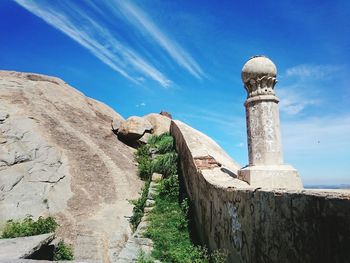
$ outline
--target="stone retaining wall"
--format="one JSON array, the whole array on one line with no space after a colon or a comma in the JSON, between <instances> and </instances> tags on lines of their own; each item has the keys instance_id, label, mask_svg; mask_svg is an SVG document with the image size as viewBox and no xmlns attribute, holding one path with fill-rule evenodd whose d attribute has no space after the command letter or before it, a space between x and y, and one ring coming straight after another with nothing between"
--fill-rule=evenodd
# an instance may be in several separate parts
<instances>
[{"instance_id":1,"label":"stone retaining wall","mask_svg":"<svg viewBox=\"0 0 350 263\"><path fill-rule=\"evenodd\" d=\"M175 137L176 149L180 156L180 162L181 170L189 197L194 210L194 219L199 237L211 250L218 249L227 250L229 257L228 262L344 262L350 262L350 197L349 192L325 192L308 190L292 191L252 188L236 179L236 171L221 167L198 168L194 161L203 147L207 153L215 159L215 156L210 154L210 142L205 144L197 143L193 141L208 141L206 136L196 131L194 137L194 131L181 122L176 121L171 123L171 134ZM213 146L217 151L217 146L214 142ZM231 178L226 178L228 173Z\"/></svg>"}]
</instances>

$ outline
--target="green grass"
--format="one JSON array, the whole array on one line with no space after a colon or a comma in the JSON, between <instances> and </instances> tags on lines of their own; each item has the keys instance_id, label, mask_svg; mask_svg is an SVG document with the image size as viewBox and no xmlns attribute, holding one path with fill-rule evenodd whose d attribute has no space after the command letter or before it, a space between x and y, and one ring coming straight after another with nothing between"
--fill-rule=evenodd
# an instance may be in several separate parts
<instances>
[{"instance_id":1,"label":"green grass","mask_svg":"<svg viewBox=\"0 0 350 263\"><path fill-rule=\"evenodd\" d=\"M191 241L188 229L187 210L182 208L178 201L179 186L177 176L171 176L161 182L158 190L159 194L156 198L156 204L149 217L150 223L146 231L145 236L153 240L154 244L154 249L152 252L152 256L164 262L177 262L181 263L192 262L205 262L206 253L199 247L194 246Z\"/></svg>"},{"instance_id":2,"label":"green grass","mask_svg":"<svg viewBox=\"0 0 350 263\"><path fill-rule=\"evenodd\" d=\"M179 203L179 183L177 175L174 175L166 179L163 179L158 188L158 194L154 208L151 212L149 217L150 223L146 231L145 236L153 240L154 244L154 248L152 252L153 257L163 262L186 263L207 263L211 262L218 263L222 263L226 262L226 255L217 250L210 254L205 247L196 246L192 243L189 232L187 216L188 210L188 203L186 199Z\"/></svg>"},{"instance_id":3,"label":"green grass","mask_svg":"<svg viewBox=\"0 0 350 263\"><path fill-rule=\"evenodd\" d=\"M73 250L71 246L66 244L65 243L61 241L61 243L60 241L55 249L53 259L55 261L68 260L72 260L74 259Z\"/></svg>"},{"instance_id":4,"label":"green grass","mask_svg":"<svg viewBox=\"0 0 350 263\"><path fill-rule=\"evenodd\" d=\"M30 215L22 220L10 220L6 223L2 233L1 238L13 238L38 235L55 232L58 226L58 224L53 217L49 217L45 218L40 216L35 222ZM63 242L59 242L54 252L53 260L57 261L60 260L73 260L73 251L72 247L66 244L62 241Z\"/></svg>"},{"instance_id":5,"label":"green grass","mask_svg":"<svg viewBox=\"0 0 350 263\"><path fill-rule=\"evenodd\" d=\"M154 248L151 256L163 262L182 263L222 263L226 262L226 255L218 251L212 253L208 253L207 249L193 244L190 235L187 217L189 205L186 199L179 203L179 194L180 188L177 173L177 166L178 156L174 149L174 142L173 137L166 133L159 136L151 136L147 144L139 147L134 157L138 163L139 174L142 179L148 180L143 190L139 199L133 202L134 206L134 214L130 220L135 230L143 215L143 211L149 187L149 180L153 172L161 173L165 178L160 182L154 208L150 213L148 227L145 233L145 237L152 239L154 243ZM153 262L151 258L141 253L138 259L138 263L146 263ZM151 160L151 150L158 154L154 160Z\"/></svg>"},{"instance_id":6,"label":"green grass","mask_svg":"<svg viewBox=\"0 0 350 263\"><path fill-rule=\"evenodd\" d=\"M29 216L24 219L15 221L16 220L10 220L6 223L2 233L1 238L14 238L19 237L30 236L54 232L58 226L57 223L53 217L46 217L48 218L39 217L37 221L34 220Z\"/></svg>"},{"instance_id":7,"label":"green grass","mask_svg":"<svg viewBox=\"0 0 350 263\"><path fill-rule=\"evenodd\" d=\"M141 145L137 150L135 154L135 159L138 164L138 173L140 177L143 180L149 180L152 174L152 165L149 149L150 151L149 145Z\"/></svg>"},{"instance_id":8,"label":"green grass","mask_svg":"<svg viewBox=\"0 0 350 263\"><path fill-rule=\"evenodd\" d=\"M163 174L164 177L168 177L177 173L177 153L173 150L174 144L173 137L166 133L158 136L154 135L149 138L148 144L140 146L137 150L135 154L135 159L138 164L138 174L142 180L148 180L154 172ZM150 149L154 149L158 156L152 161L151 156Z\"/></svg>"},{"instance_id":9,"label":"green grass","mask_svg":"<svg viewBox=\"0 0 350 263\"><path fill-rule=\"evenodd\" d=\"M171 151L157 156L152 162L152 171L161 174L166 178L171 176L177 174L177 160L178 156L176 152Z\"/></svg>"},{"instance_id":10,"label":"green grass","mask_svg":"<svg viewBox=\"0 0 350 263\"><path fill-rule=\"evenodd\" d=\"M157 149L157 153L163 154L168 152L172 151L174 145L174 141L172 136L167 133L166 133L159 136L152 136L149 141L149 145L152 147Z\"/></svg>"},{"instance_id":11,"label":"green grass","mask_svg":"<svg viewBox=\"0 0 350 263\"><path fill-rule=\"evenodd\" d=\"M142 218L144 214L144 209L147 198L148 193L149 189L150 181L146 181L145 185L142 190L140 197L136 200L132 200L131 203L134 205L133 210L133 215L130 217L129 222L131 223L133 230L134 231L135 231Z\"/></svg>"},{"instance_id":12,"label":"green grass","mask_svg":"<svg viewBox=\"0 0 350 263\"><path fill-rule=\"evenodd\" d=\"M165 132L167 133L164 133L160 135L152 135L148 140L148 145L152 146L150 147L154 147L158 144L165 139L165 140L170 137L171 139L172 137L169 132Z\"/></svg>"},{"instance_id":13,"label":"green grass","mask_svg":"<svg viewBox=\"0 0 350 263\"><path fill-rule=\"evenodd\" d=\"M148 255L144 255L146 254L142 251L141 251L138 257L137 262L138 263L152 263L155 261Z\"/></svg>"}]
</instances>

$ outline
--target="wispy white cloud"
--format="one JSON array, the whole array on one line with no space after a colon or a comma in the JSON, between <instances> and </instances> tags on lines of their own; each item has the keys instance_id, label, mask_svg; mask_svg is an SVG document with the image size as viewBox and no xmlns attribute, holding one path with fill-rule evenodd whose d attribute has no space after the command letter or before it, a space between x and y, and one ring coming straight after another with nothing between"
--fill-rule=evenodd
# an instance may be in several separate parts
<instances>
[{"instance_id":1,"label":"wispy white cloud","mask_svg":"<svg viewBox=\"0 0 350 263\"><path fill-rule=\"evenodd\" d=\"M320 96L319 92L327 89L321 89L326 85L330 85L326 82L336 77L335 76L342 70L342 67L338 65L318 65L302 64L286 69L285 72L281 75L282 83L294 83L291 85L275 89L280 100L280 110L289 115L295 115L300 113L308 107L318 105L324 100L324 96Z\"/></svg>"},{"instance_id":2,"label":"wispy white cloud","mask_svg":"<svg viewBox=\"0 0 350 263\"><path fill-rule=\"evenodd\" d=\"M341 68L340 66L332 65L319 65L301 64L303 65L298 65L287 69L285 73L286 78L287 77L298 77L302 79L309 78L313 78L311 79L317 80L329 77L330 76L334 73L342 69Z\"/></svg>"},{"instance_id":3,"label":"wispy white cloud","mask_svg":"<svg viewBox=\"0 0 350 263\"><path fill-rule=\"evenodd\" d=\"M107 7L113 5L115 12L113 12L114 16L108 18L116 23L125 23L126 20L139 30L146 30L153 38L176 62L187 70L193 75L200 79L204 75L197 63L177 44L169 40L165 35L147 15L139 8L135 5L125 1L106 1L96 2L91 0L86 2L90 8L79 6L72 1L57 2L45 0L43 1L35 0L31 1L25 0L14 0L20 5L70 37L86 48L99 59L114 70L126 78L136 83L144 82L144 76L152 79L164 87L168 87L173 83L165 75L128 45L122 42L115 33L109 30L105 23L101 19L97 19L97 14L101 17L106 17L104 13L110 12Z\"/></svg>"},{"instance_id":4,"label":"wispy white cloud","mask_svg":"<svg viewBox=\"0 0 350 263\"><path fill-rule=\"evenodd\" d=\"M228 116L224 114L221 114L218 112L203 110L202 110L190 113L179 113L177 114L181 120L190 121L196 120L198 121L205 122L209 125L214 125L217 127L230 133L231 130L237 130L237 127L245 127L244 119L245 118L232 115L233 116Z\"/></svg>"},{"instance_id":5,"label":"wispy white cloud","mask_svg":"<svg viewBox=\"0 0 350 263\"><path fill-rule=\"evenodd\" d=\"M121 11L129 21L131 23L137 27L139 31L146 31L153 39L156 43L160 46L181 66L194 76L199 79L206 76L205 75L201 68L191 56L178 44L174 41L169 38L152 20L151 18L138 7L130 1L107 1L111 4L117 5L119 7L119 11Z\"/></svg>"},{"instance_id":6,"label":"wispy white cloud","mask_svg":"<svg viewBox=\"0 0 350 263\"><path fill-rule=\"evenodd\" d=\"M236 147L241 148L242 148L246 145L242 142L241 142L237 144Z\"/></svg>"},{"instance_id":7,"label":"wispy white cloud","mask_svg":"<svg viewBox=\"0 0 350 263\"><path fill-rule=\"evenodd\" d=\"M280 101L279 106L281 111L289 115L294 115L298 114L303 111L306 107L319 104L321 100L317 98L309 98L313 96L314 95L309 94L307 95L302 93L299 88L298 86L291 86L293 87L289 87L281 88L276 90L277 94L280 99Z\"/></svg>"},{"instance_id":8,"label":"wispy white cloud","mask_svg":"<svg viewBox=\"0 0 350 263\"><path fill-rule=\"evenodd\" d=\"M145 102L141 102L140 104L134 105L138 108L139 107L145 107L146 105L146 103Z\"/></svg>"}]
</instances>

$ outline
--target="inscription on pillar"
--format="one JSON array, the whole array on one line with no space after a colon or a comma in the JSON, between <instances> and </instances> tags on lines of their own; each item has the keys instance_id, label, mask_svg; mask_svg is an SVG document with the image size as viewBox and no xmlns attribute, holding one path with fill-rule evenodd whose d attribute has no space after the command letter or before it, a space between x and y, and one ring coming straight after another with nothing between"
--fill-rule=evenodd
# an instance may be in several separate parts
<instances>
[{"instance_id":1,"label":"inscription on pillar","mask_svg":"<svg viewBox=\"0 0 350 263\"><path fill-rule=\"evenodd\" d=\"M279 116L275 113L278 111L276 102L270 101L255 101L246 106L247 123L248 147L250 164L269 164L282 163L281 149L281 141L279 129Z\"/></svg>"}]
</instances>

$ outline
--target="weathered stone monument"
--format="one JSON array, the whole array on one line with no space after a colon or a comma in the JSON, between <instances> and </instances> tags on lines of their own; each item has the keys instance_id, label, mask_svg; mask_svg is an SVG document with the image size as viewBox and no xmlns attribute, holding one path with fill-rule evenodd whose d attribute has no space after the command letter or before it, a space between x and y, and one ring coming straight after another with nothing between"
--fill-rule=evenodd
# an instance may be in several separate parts
<instances>
[{"instance_id":1,"label":"weathered stone monument","mask_svg":"<svg viewBox=\"0 0 350 263\"><path fill-rule=\"evenodd\" d=\"M248 95L245 103L247 128L249 162L248 166L238 171L238 177L255 187L270 188L303 189L302 183L297 171L291 166L283 163L283 158L278 105L279 99L275 96L274 87L277 82L276 77L277 71L276 67L272 61L266 57L262 56L254 56L247 61L242 70L242 80Z\"/></svg>"}]
</instances>

